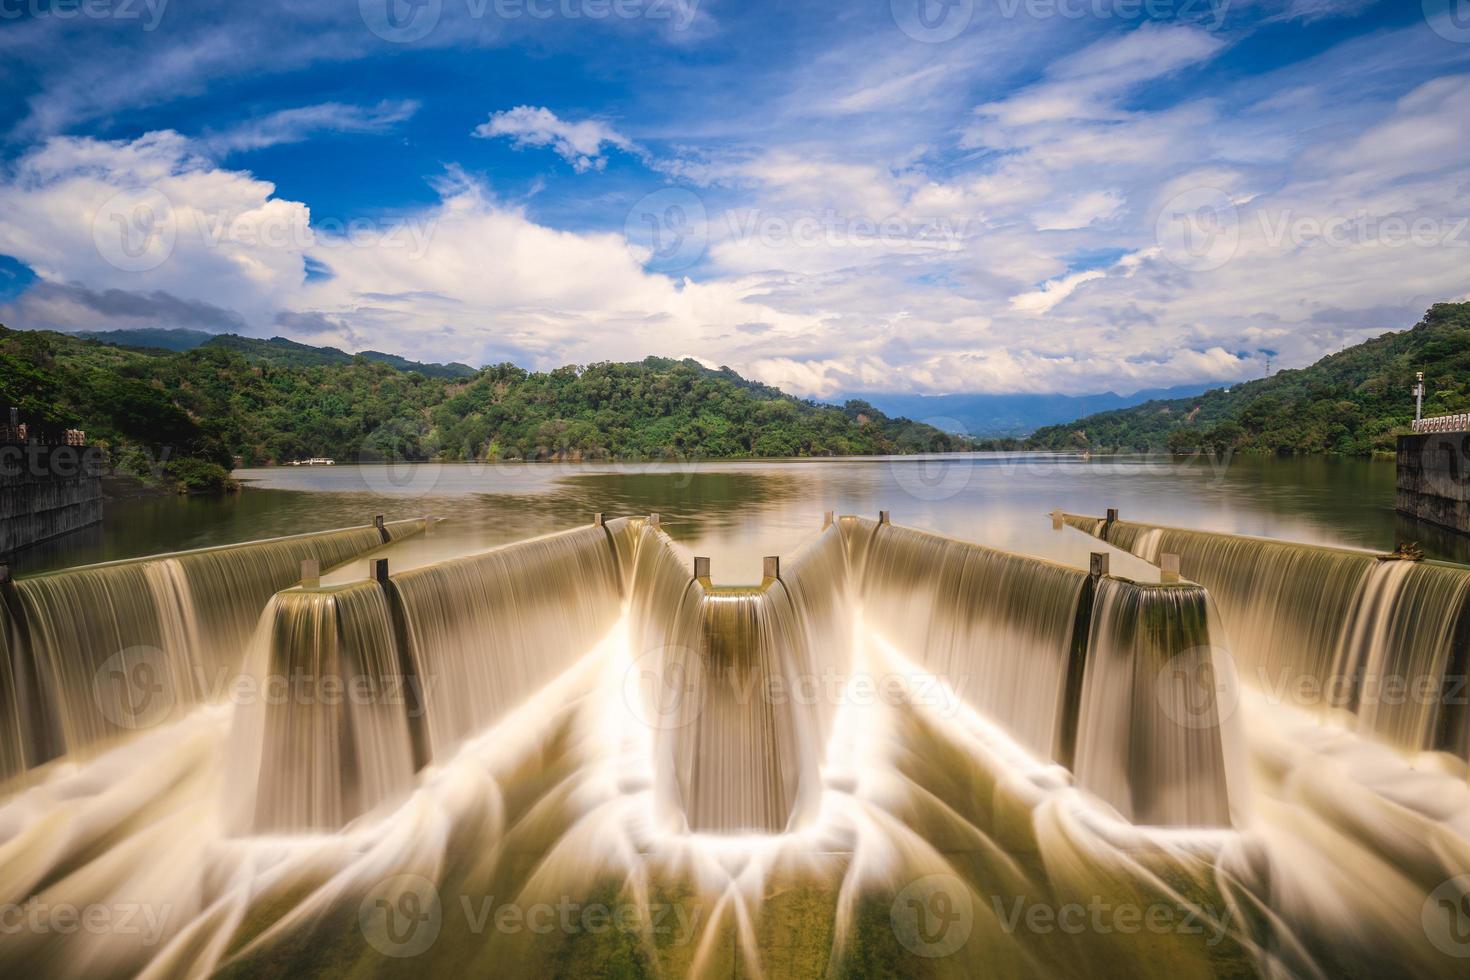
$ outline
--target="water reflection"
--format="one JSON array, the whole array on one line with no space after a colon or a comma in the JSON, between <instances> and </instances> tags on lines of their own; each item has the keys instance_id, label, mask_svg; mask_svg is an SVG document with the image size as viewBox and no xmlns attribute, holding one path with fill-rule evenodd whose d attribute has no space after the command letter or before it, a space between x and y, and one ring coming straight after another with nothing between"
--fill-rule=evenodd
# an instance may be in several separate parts
<instances>
[{"instance_id":1,"label":"water reflection","mask_svg":"<svg viewBox=\"0 0 1470 980\"><path fill-rule=\"evenodd\" d=\"M262 468L239 471L249 490L226 498L145 498L110 503L103 526L28 551L15 559L20 572L364 523L379 512L393 519L430 514L448 519L441 529L469 549L513 541L586 521L598 510L611 515L659 512L671 536L716 559L715 578L730 583L758 578L761 555L786 553L821 526L823 510L870 515L890 509L894 520L1013 550L1045 552L1055 547L1045 515L1054 508L1092 514L1114 506L1127 517L1170 525L1388 550L1401 540L1419 541L1431 557L1470 561L1470 539L1394 514L1394 469L1392 461L1238 456L1228 460L1127 457L1093 458L1036 454L982 454L966 456L635 464L517 463Z\"/></svg>"}]
</instances>

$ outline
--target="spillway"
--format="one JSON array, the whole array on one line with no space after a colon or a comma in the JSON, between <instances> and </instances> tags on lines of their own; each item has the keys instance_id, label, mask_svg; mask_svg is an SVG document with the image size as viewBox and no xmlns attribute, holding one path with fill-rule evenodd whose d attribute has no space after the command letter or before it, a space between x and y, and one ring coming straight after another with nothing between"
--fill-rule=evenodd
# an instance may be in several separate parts
<instances>
[{"instance_id":1,"label":"spillway","mask_svg":"<svg viewBox=\"0 0 1470 980\"><path fill-rule=\"evenodd\" d=\"M0 778L64 755L74 754L176 717L200 702L224 695L241 664L247 642L272 594L300 579L302 561L313 560L326 569L424 529L423 520L408 520L109 563L21 578L3 587L8 658L6 744L0 755L6 767Z\"/></svg>"},{"instance_id":2,"label":"spillway","mask_svg":"<svg viewBox=\"0 0 1470 980\"><path fill-rule=\"evenodd\" d=\"M1242 614L1217 594L1209 561L1182 561L1182 580L1144 581L992 549L882 520L840 517L738 586L715 585L709 567L651 518L598 519L589 525L427 565L302 585L288 567L235 646L214 642L246 696L197 699L130 733L86 745L11 784L0 800L0 905L142 906L159 914L153 931L65 935L27 930L0 944L6 974L198 976L469 973L723 977L894 976L1457 976L1461 964L1424 932L1455 924L1434 897L1470 868L1470 788L1462 771L1409 768L1363 712L1297 718L1248 690L1223 700L1212 679L1240 663L1295 656L1266 626L1236 635ZM1294 662L1329 664L1344 650L1362 649L1365 672L1396 656L1403 625L1457 607L1407 562L1373 563L1336 629L1285 605L1271 613L1340 645ZM122 580L173 602L137 601L150 635L197 630L203 592L138 566ZM1173 541L1151 527L1131 538L1132 552L1157 561ZM21 690L29 657L10 656L0 681ZM219 614L206 631L230 637L236 621ZM13 714L7 751L27 745ZM4 642L29 642L12 620Z\"/></svg>"},{"instance_id":3,"label":"spillway","mask_svg":"<svg viewBox=\"0 0 1470 980\"><path fill-rule=\"evenodd\" d=\"M1153 563L1166 554L1178 554L1181 574L1207 587L1217 604L1243 681L1322 716L1344 716L1357 730L1407 752L1440 751L1470 759L1470 732L1467 728L1465 678L1470 670L1470 569L1441 562L1394 560L1367 552L1069 514L1066 522Z\"/></svg>"},{"instance_id":4,"label":"spillway","mask_svg":"<svg viewBox=\"0 0 1470 980\"><path fill-rule=\"evenodd\" d=\"M693 572L694 559L654 527L643 527L632 584L635 611L632 626L640 671L635 696L655 725L662 805L678 826L699 832L779 832L797 825L817 808L820 792L818 770L832 722L832 704L819 690L824 677L846 677L851 656L852 630L843 541L836 528L829 528L786 563L770 567L761 584L743 588L720 588Z\"/></svg>"}]
</instances>

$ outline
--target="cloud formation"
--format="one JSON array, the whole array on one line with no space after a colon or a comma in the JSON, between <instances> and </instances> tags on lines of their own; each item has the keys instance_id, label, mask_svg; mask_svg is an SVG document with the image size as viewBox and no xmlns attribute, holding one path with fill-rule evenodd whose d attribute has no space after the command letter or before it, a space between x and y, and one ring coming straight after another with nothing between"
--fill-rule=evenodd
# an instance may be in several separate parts
<instances>
[{"instance_id":1,"label":"cloud formation","mask_svg":"<svg viewBox=\"0 0 1470 980\"><path fill-rule=\"evenodd\" d=\"M604 169L607 161L603 151L605 145L631 153L638 152L634 144L607 124L597 120L565 121L546 108L522 105L509 110L492 113L488 121L475 128L473 136L488 139L507 137L518 147L547 147L571 164L578 173Z\"/></svg>"}]
</instances>

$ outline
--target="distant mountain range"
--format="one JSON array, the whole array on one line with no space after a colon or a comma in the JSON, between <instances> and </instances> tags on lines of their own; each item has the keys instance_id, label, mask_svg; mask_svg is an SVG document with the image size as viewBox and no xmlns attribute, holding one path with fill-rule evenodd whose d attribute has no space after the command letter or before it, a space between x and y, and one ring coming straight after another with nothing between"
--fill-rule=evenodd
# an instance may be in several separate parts
<instances>
[{"instance_id":1,"label":"distant mountain range","mask_svg":"<svg viewBox=\"0 0 1470 980\"><path fill-rule=\"evenodd\" d=\"M870 393L850 396L867 401L885 413L923 421L942 430L982 438L1025 437L1042 427L1075 420L1091 414L1126 408L1154 400L1194 396L1206 390L1209 385L1197 384L1139 391L1126 396L1108 393L1075 396L1056 394L971 394L925 395Z\"/></svg>"},{"instance_id":2,"label":"distant mountain range","mask_svg":"<svg viewBox=\"0 0 1470 980\"><path fill-rule=\"evenodd\" d=\"M366 351L354 355L333 347L315 347L280 337L265 340L232 334L218 334L186 329L143 329L75 332L75 336L117 346L144 350L182 352L205 347L227 349L240 354L252 362L291 367L337 366L352 363L354 357L385 363L399 370L417 372L428 377L451 379L474 377L478 370L462 363L424 363L377 351Z\"/></svg>"}]
</instances>

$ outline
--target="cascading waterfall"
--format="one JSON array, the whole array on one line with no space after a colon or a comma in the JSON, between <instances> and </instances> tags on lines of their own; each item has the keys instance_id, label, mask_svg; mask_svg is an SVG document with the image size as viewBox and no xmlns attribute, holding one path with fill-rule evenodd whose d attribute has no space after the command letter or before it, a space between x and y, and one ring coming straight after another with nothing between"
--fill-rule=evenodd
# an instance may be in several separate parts
<instances>
[{"instance_id":1,"label":"cascading waterfall","mask_svg":"<svg viewBox=\"0 0 1470 980\"><path fill-rule=\"evenodd\" d=\"M1075 772L1080 785L1114 804L1133 823L1167 826L1230 826L1231 818L1230 782L1225 753L1225 710L1231 706L1214 684L1219 673L1211 646L1207 598L1202 587L1182 584L1144 588L1106 577L1098 582L1094 600L1080 709Z\"/></svg>"},{"instance_id":2,"label":"cascading waterfall","mask_svg":"<svg viewBox=\"0 0 1470 980\"><path fill-rule=\"evenodd\" d=\"M626 538L626 520L546 536L399 573L385 582L369 581L342 587L296 589L278 594L264 615L251 647L251 675L254 686L291 685L288 698L263 699L240 717L233 738L244 797L233 806L237 828L246 832L334 829L413 786L416 768L449 758L466 737L489 726L592 649L613 624L621 608L616 542ZM327 689L342 693L330 702L322 696Z\"/></svg>"},{"instance_id":3,"label":"cascading waterfall","mask_svg":"<svg viewBox=\"0 0 1470 980\"><path fill-rule=\"evenodd\" d=\"M1176 654L1211 657L1205 594L1199 587L1146 585L1106 577L1091 581L1084 571L906 528L846 518L841 523L863 565L861 597L866 621L895 647L944 679L960 696L1041 758L1074 767L1079 782L1137 823L1185 826L1229 826L1230 794L1222 743L1230 735L1226 718L1174 717L1156 690L1160 673Z\"/></svg>"},{"instance_id":4,"label":"cascading waterfall","mask_svg":"<svg viewBox=\"0 0 1470 980\"><path fill-rule=\"evenodd\" d=\"M642 528L633 580L636 677L628 696L638 699L640 713L654 726L655 776L660 811L677 827L698 832L779 832L792 829L812 814L820 802L819 767L835 707L820 685L846 676L851 648L851 613L846 601L844 547L836 529L829 530L756 588L718 588L692 575L692 558L653 526Z\"/></svg>"},{"instance_id":5,"label":"cascading waterfall","mask_svg":"<svg viewBox=\"0 0 1470 980\"><path fill-rule=\"evenodd\" d=\"M445 759L465 737L486 727L586 654L611 628L621 612L619 569L614 549L623 521L613 521L501 547L481 554L414 569L390 577L396 604L402 615L407 660L422 692L427 755L431 759Z\"/></svg>"},{"instance_id":6,"label":"cascading waterfall","mask_svg":"<svg viewBox=\"0 0 1470 980\"><path fill-rule=\"evenodd\" d=\"M251 693L236 715L236 757L230 789L243 797L229 808L237 829L256 832L308 829L335 829L384 800L410 789L416 765L409 727L414 680L403 676L385 589L375 580L324 590L294 589L277 594L264 613L247 657Z\"/></svg>"},{"instance_id":7,"label":"cascading waterfall","mask_svg":"<svg viewBox=\"0 0 1470 980\"><path fill-rule=\"evenodd\" d=\"M969 704L1004 726L1017 740L1047 760L1062 756L1063 709L1077 613L1088 575L1082 571L907 528L855 519L843 519L844 531L862 550L853 563L863 562L861 593L865 622L921 665L945 679Z\"/></svg>"},{"instance_id":8,"label":"cascading waterfall","mask_svg":"<svg viewBox=\"0 0 1470 980\"><path fill-rule=\"evenodd\" d=\"M136 931L20 929L0 943L0 970L8 975L177 976L484 974L678 976L1284 976L1463 975L1443 901L1442 883L1470 872L1470 787L1449 769L1412 768L1384 747L1246 699L1259 807L1227 831L1238 798L1225 767L1222 708L1208 682L1219 632L1205 590L1192 583L1138 584L904 529L846 517L755 587L723 590L694 577L690 554L645 520L615 521L371 581L277 593L248 645L249 680L281 682L238 704L196 711L77 764L47 768L0 802L0 908L102 908L141 907ZM1400 608L1419 589L1422 617L1440 607L1433 567L1390 562L1372 568L1348 646L1390 650ZM971 707L945 714L913 698L830 701L824 679L864 670L904 673L911 667L967 676ZM1017 732L1064 754L1075 679L1074 780ZM386 698L384 681L424 670L426 697ZM822 678L817 698L802 696L801 679ZM984 688L1010 682L1011 706ZM1035 689L1004 672L1007 657ZM791 698L768 696L795 678ZM1137 824L1117 821L1092 795Z\"/></svg>"},{"instance_id":9,"label":"cascading waterfall","mask_svg":"<svg viewBox=\"0 0 1470 980\"><path fill-rule=\"evenodd\" d=\"M424 528L424 521L415 520L282 538L92 566L22 578L7 586L10 611L9 641L19 730L0 756L10 767L23 760L27 768L175 718L195 704L226 694L260 614L274 593L299 579L302 560L316 559L325 569ZM8 768L0 777L13 775L19 768Z\"/></svg>"},{"instance_id":10,"label":"cascading waterfall","mask_svg":"<svg viewBox=\"0 0 1470 980\"><path fill-rule=\"evenodd\" d=\"M1067 522L1151 562L1168 553L1179 555L1182 575L1205 586L1215 601L1245 682L1280 697L1307 701L1301 706L1336 717L1346 713L1359 730L1406 751L1441 750L1470 759L1463 680L1470 655L1470 569L1438 562L1381 561L1369 552L1069 515Z\"/></svg>"}]
</instances>

